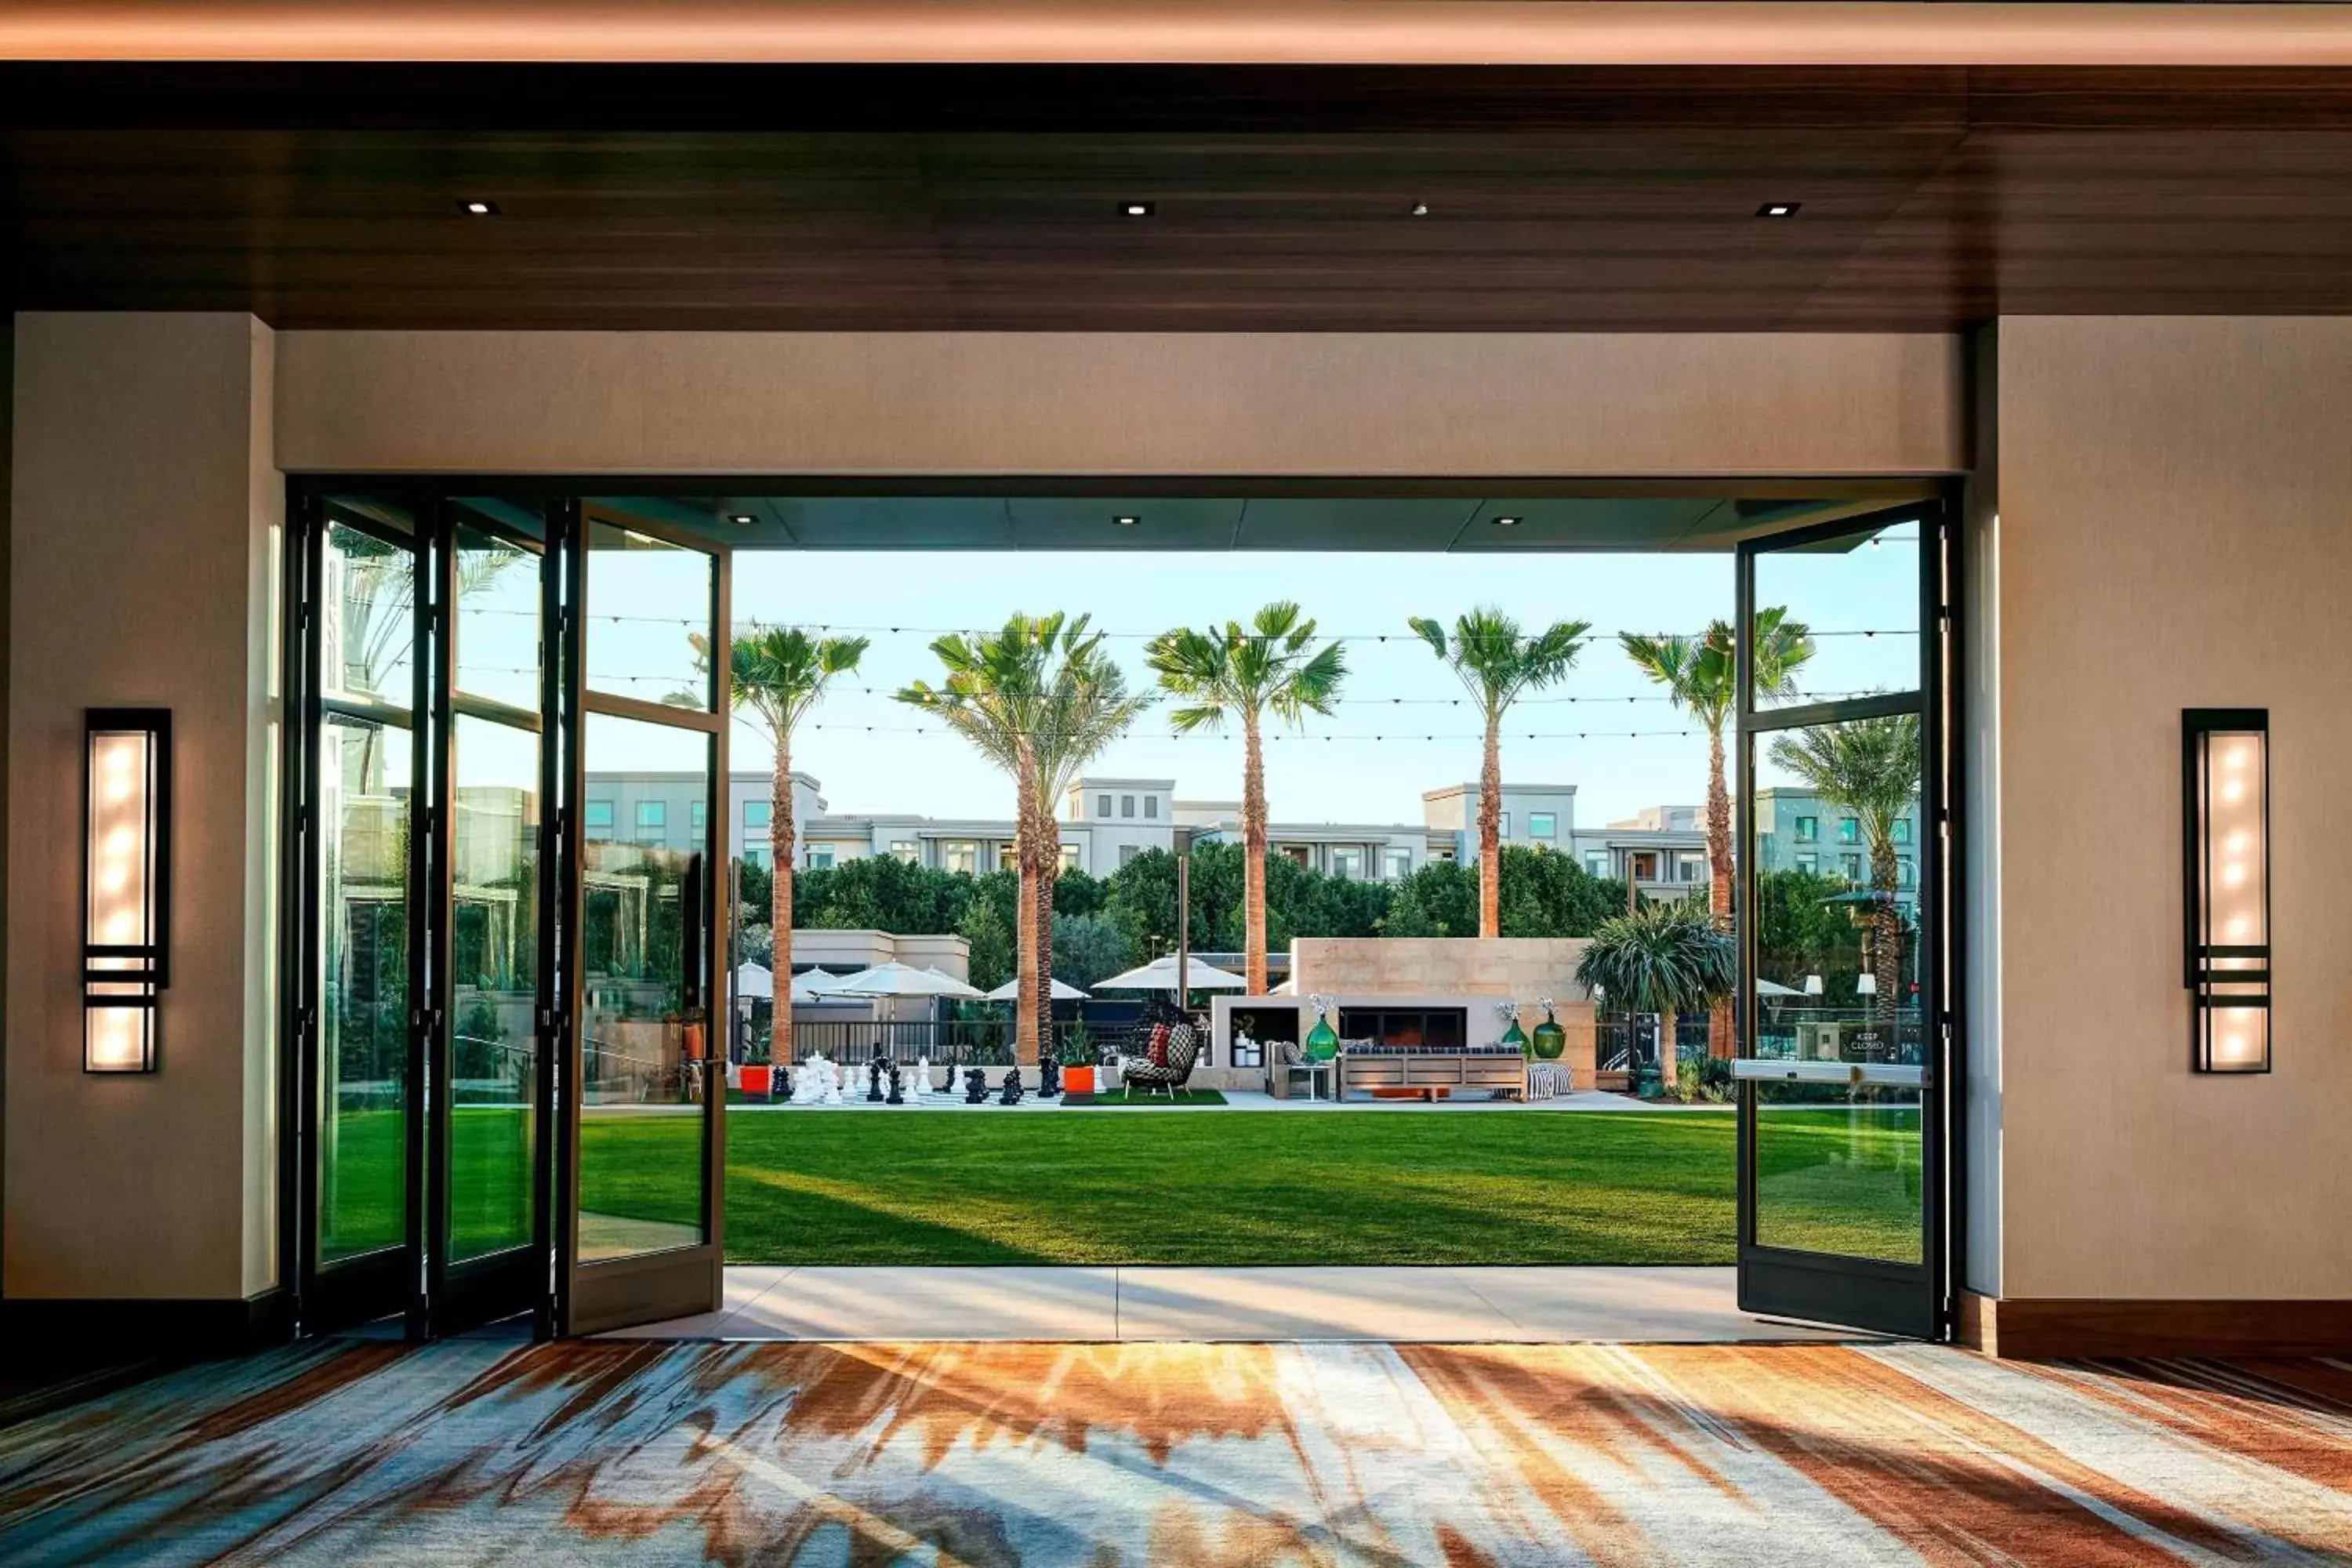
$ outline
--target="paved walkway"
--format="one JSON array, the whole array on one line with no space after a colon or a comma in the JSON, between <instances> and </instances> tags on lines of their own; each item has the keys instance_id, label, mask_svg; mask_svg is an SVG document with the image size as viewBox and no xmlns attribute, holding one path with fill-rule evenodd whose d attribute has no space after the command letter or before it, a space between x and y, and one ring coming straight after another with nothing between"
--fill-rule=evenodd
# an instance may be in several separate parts
<instances>
[{"instance_id":1,"label":"paved walkway","mask_svg":"<svg viewBox=\"0 0 2352 1568\"><path fill-rule=\"evenodd\" d=\"M619 1332L618 1338L780 1341L1249 1342L1758 1342L1859 1338L1746 1315L1736 1305L1732 1268L1657 1267L1344 1268L927 1268L731 1267L723 1310Z\"/></svg>"}]
</instances>

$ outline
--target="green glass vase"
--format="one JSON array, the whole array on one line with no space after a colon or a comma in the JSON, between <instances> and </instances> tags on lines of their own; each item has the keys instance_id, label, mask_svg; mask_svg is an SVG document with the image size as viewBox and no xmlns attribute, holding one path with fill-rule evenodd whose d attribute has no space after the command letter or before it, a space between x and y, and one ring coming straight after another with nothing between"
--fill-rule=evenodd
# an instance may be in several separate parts
<instances>
[{"instance_id":1,"label":"green glass vase","mask_svg":"<svg viewBox=\"0 0 2352 1568\"><path fill-rule=\"evenodd\" d=\"M1501 1046L1516 1048L1524 1055L1528 1051L1528 1040L1517 1019L1513 1019L1499 1042Z\"/></svg>"},{"instance_id":2,"label":"green glass vase","mask_svg":"<svg viewBox=\"0 0 2352 1568\"><path fill-rule=\"evenodd\" d=\"M1556 1015L1548 1010L1546 1019L1532 1031L1531 1047L1534 1058L1548 1060L1557 1059L1563 1055L1566 1040L1566 1030L1557 1022Z\"/></svg>"},{"instance_id":3,"label":"green glass vase","mask_svg":"<svg viewBox=\"0 0 2352 1568\"><path fill-rule=\"evenodd\" d=\"M1318 1013L1316 1022L1309 1031L1304 1043L1306 1054L1309 1059L1317 1061L1329 1061L1337 1056L1339 1038L1323 1016Z\"/></svg>"}]
</instances>

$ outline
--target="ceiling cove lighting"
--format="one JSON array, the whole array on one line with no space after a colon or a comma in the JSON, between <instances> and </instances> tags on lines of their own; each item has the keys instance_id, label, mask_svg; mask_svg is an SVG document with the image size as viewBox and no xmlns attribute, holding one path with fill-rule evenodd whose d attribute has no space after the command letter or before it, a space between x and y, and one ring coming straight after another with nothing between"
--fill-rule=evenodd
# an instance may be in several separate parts
<instances>
[{"instance_id":1,"label":"ceiling cove lighting","mask_svg":"<svg viewBox=\"0 0 2352 1568\"><path fill-rule=\"evenodd\" d=\"M2192 1066L2200 1073L2265 1073L2271 1069L2271 987L2268 710L2190 709L2182 717L2186 984L2191 993Z\"/></svg>"},{"instance_id":2,"label":"ceiling cove lighting","mask_svg":"<svg viewBox=\"0 0 2352 1568\"><path fill-rule=\"evenodd\" d=\"M82 982L84 1010L83 1068L89 1073L144 1073L155 1071L159 995L167 984L170 845L171 721L169 710L151 709L92 709L85 714L85 902Z\"/></svg>"},{"instance_id":3,"label":"ceiling cove lighting","mask_svg":"<svg viewBox=\"0 0 2352 1568\"><path fill-rule=\"evenodd\" d=\"M1139 525L1140 516L1133 514L1120 514L1114 516L1113 521L1118 527L1130 528Z\"/></svg>"},{"instance_id":4,"label":"ceiling cove lighting","mask_svg":"<svg viewBox=\"0 0 2352 1568\"><path fill-rule=\"evenodd\" d=\"M1120 211L1123 216L1132 218L1140 218L1154 216L1157 205L1150 201L1130 200L1120 204Z\"/></svg>"},{"instance_id":5,"label":"ceiling cove lighting","mask_svg":"<svg viewBox=\"0 0 2352 1568\"><path fill-rule=\"evenodd\" d=\"M1762 205L1757 211L1756 216L1764 218L1783 218L1794 216L1801 209L1802 204L1794 202L1771 202Z\"/></svg>"},{"instance_id":6,"label":"ceiling cove lighting","mask_svg":"<svg viewBox=\"0 0 2352 1568\"><path fill-rule=\"evenodd\" d=\"M495 201L480 198L462 200L459 205L461 212L467 216L480 217L499 216L500 208Z\"/></svg>"}]
</instances>

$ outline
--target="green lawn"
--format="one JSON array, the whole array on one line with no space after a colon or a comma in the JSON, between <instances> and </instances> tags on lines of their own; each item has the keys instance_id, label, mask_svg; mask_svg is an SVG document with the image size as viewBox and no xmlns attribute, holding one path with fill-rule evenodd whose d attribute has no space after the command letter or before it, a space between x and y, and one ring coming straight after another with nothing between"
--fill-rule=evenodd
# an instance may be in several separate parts
<instances>
[{"instance_id":1,"label":"green lawn","mask_svg":"<svg viewBox=\"0 0 2352 1568\"><path fill-rule=\"evenodd\" d=\"M1319 1113L949 1115L877 1110L845 1113L744 1112L729 1118L728 1252L730 1262L836 1264L1727 1263L1734 1257L1734 1120L1728 1113ZM1761 1152L1764 1240L1878 1257L1916 1258L1918 1242L1917 1112L1806 1108L1769 1111ZM583 1128L584 1205L601 1214L646 1220L692 1221L693 1119L613 1116ZM396 1117L346 1121L347 1190L396 1191ZM512 1147L514 1112L470 1110L457 1117L459 1176L500 1169L494 1150ZM489 1235L509 1222L509 1188L479 1181L459 1232ZM383 1163L362 1180L371 1140Z\"/></svg>"}]
</instances>

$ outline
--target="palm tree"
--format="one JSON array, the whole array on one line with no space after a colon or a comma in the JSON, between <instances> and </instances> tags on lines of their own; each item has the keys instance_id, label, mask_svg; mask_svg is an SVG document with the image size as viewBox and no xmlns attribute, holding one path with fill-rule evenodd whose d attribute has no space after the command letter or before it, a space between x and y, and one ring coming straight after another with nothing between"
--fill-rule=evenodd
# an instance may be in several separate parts
<instances>
[{"instance_id":1,"label":"palm tree","mask_svg":"<svg viewBox=\"0 0 2352 1568\"><path fill-rule=\"evenodd\" d=\"M1869 847L1870 887L1874 896L1866 921L1873 930L1871 970L1877 983L1871 1010L1890 1046L1901 984L1903 919L1895 900L1898 865L1894 837L1895 822L1905 820L1919 796L1922 760L1920 722L1916 714L1901 714L1816 726L1775 739L1771 751L1773 763L1797 776L1826 803L1853 815Z\"/></svg>"},{"instance_id":2,"label":"palm tree","mask_svg":"<svg viewBox=\"0 0 2352 1568\"><path fill-rule=\"evenodd\" d=\"M1150 642L1145 658L1164 689L1188 704L1171 713L1171 727L1180 734L1221 728L1228 715L1239 718L1244 744L1243 808L1246 974L1249 994L1265 994L1267 988L1265 879L1267 822L1262 745L1262 721L1268 712L1295 729L1308 712L1329 715L1345 673L1343 651L1336 641L1314 648L1315 621L1302 618L1298 605L1285 601L1264 606L1246 631L1237 621L1207 631L1178 627Z\"/></svg>"},{"instance_id":3,"label":"palm tree","mask_svg":"<svg viewBox=\"0 0 2352 1568\"><path fill-rule=\"evenodd\" d=\"M1499 759L1501 721L1510 706L1520 695L1555 684L1573 667L1591 623L1583 621L1560 621L1536 636L1524 635L1517 620L1497 608L1479 608L1457 617L1451 637L1433 618L1409 617L1410 626L1455 673L1483 713L1485 726L1478 827L1480 849L1480 936L1489 939L1499 935L1501 772Z\"/></svg>"},{"instance_id":4,"label":"palm tree","mask_svg":"<svg viewBox=\"0 0 2352 1568\"><path fill-rule=\"evenodd\" d=\"M772 744L773 755L770 834L771 840L772 971L789 985L792 972L793 872L796 841L792 789L792 738L798 722L821 701L833 679L855 670L870 643L864 637L813 637L803 628L754 626L734 638L730 651L732 703L748 710ZM792 1009L788 1002L775 1009L771 1056L784 1064L792 1061Z\"/></svg>"},{"instance_id":5,"label":"palm tree","mask_svg":"<svg viewBox=\"0 0 2352 1568\"><path fill-rule=\"evenodd\" d=\"M1621 643L1630 658L1654 680L1665 687L1676 707L1698 718L1709 736L1709 771L1706 802L1706 824L1711 875L1710 911L1717 930L1730 931L1734 923L1732 808L1726 780L1724 727L1736 709L1738 692L1736 635L1729 622L1717 619L1698 637L1622 634ZM1758 611L1755 625L1755 679L1758 698L1783 698L1792 689L1796 671L1812 657L1816 647L1805 625L1786 620L1785 606ZM1711 1053L1726 1058L1736 1054L1731 1000L1727 994L1717 1005L1710 1021Z\"/></svg>"},{"instance_id":6,"label":"palm tree","mask_svg":"<svg viewBox=\"0 0 2352 1568\"><path fill-rule=\"evenodd\" d=\"M1737 983L1737 949L1733 937L1717 928L1685 900L1650 904L1601 922L1580 959L1576 978L1590 990L1602 992L1610 1005L1632 1014L1658 1014L1661 1076L1672 1082L1676 1016L1712 1006L1730 995Z\"/></svg>"},{"instance_id":7,"label":"palm tree","mask_svg":"<svg viewBox=\"0 0 2352 1568\"><path fill-rule=\"evenodd\" d=\"M1058 787L1130 721L1142 704L1124 692L1124 679L1102 651L1103 635L1088 632L1089 617L1070 620L1059 613L1040 617L1016 614L993 636L950 634L929 645L946 670L940 687L918 681L898 692L898 700L934 715L1013 777L1016 793L1016 858L1020 882L1017 924L1021 946L1015 1050L1018 1064L1037 1062L1050 961L1051 897L1045 860L1058 873L1058 833L1045 790Z\"/></svg>"}]
</instances>

